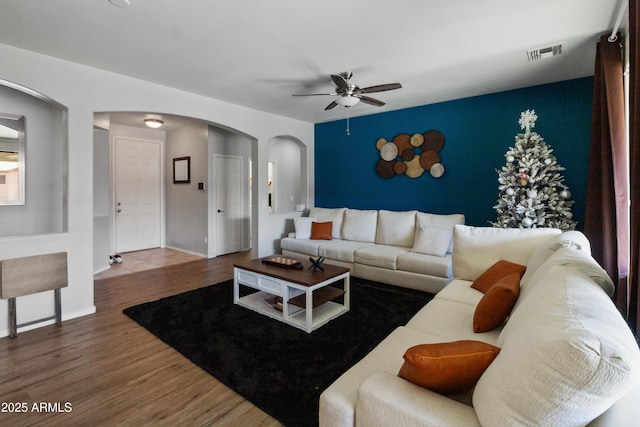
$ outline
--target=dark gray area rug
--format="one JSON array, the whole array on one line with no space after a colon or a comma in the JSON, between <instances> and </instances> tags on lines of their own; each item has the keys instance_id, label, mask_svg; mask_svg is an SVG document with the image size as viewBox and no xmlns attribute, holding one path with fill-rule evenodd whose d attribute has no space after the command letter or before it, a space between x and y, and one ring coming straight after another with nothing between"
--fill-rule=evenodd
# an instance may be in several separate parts
<instances>
[{"instance_id":1,"label":"dark gray area rug","mask_svg":"<svg viewBox=\"0 0 640 427\"><path fill-rule=\"evenodd\" d=\"M261 409L287 426L317 426L319 397L323 390L370 351L398 326L403 325L432 298L431 294L351 278L351 307L350 311L309 334L293 327L233 304L232 281L225 282L125 309L125 314L203 369Z\"/></svg>"}]
</instances>

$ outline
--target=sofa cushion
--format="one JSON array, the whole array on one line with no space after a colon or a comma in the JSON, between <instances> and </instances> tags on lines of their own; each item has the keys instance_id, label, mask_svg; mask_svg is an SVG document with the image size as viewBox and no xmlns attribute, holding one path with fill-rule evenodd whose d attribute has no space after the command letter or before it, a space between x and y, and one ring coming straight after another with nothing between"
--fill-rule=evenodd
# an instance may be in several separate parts
<instances>
[{"instance_id":1,"label":"sofa cushion","mask_svg":"<svg viewBox=\"0 0 640 427\"><path fill-rule=\"evenodd\" d=\"M332 240L332 222L312 222L311 229L311 234L310 238L313 240Z\"/></svg>"},{"instance_id":2,"label":"sofa cushion","mask_svg":"<svg viewBox=\"0 0 640 427\"><path fill-rule=\"evenodd\" d=\"M467 304L476 307L479 302L482 298L485 295L478 290L471 288L472 282L463 280L456 279L454 278L447 286L435 295L434 299L442 299Z\"/></svg>"},{"instance_id":3,"label":"sofa cushion","mask_svg":"<svg viewBox=\"0 0 640 427\"><path fill-rule=\"evenodd\" d=\"M397 328L361 360L344 373L326 389L321 393L319 405L319 426L354 426L355 407L358 388L363 381L373 373L378 372L386 372L395 376L402 365L403 361L402 355L408 347L421 343L432 343L442 341L440 337L402 326Z\"/></svg>"},{"instance_id":4,"label":"sofa cushion","mask_svg":"<svg viewBox=\"0 0 640 427\"><path fill-rule=\"evenodd\" d=\"M343 239L348 240L369 243L374 243L376 238L377 222L378 211L374 210L365 210L347 209L345 212L342 233Z\"/></svg>"},{"instance_id":5,"label":"sofa cushion","mask_svg":"<svg viewBox=\"0 0 640 427\"><path fill-rule=\"evenodd\" d=\"M427 227L438 227L453 230L453 227L457 224L464 224L465 218L463 214L450 214L446 215L418 212L416 215L416 228ZM453 249L453 241L451 241L447 253L452 253Z\"/></svg>"},{"instance_id":6,"label":"sofa cushion","mask_svg":"<svg viewBox=\"0 0 640 427\"><path fill-rule=\"evenodd\" d=\"M398 257L408 252L407 248L377 244L361 248L356 250L354 256L354 262L361 264L384 268L393 270L397 270L397 261Z\"/></svg>"},{"instance_id":7,"label":"sofa cushion","mask_svg":"<svg viewBox=\"0 0 640 427\"><path fill-rule=\"evenodd\" d=\"M295 239L309 239L311 235L311 230L312 222L316 221L316 217L299 217L294 219Z\"/></svg>"},{"instance_id":8,"label":"sofa cushion","mask_svg":"<svg viewBox=\"0 0 640 427\"><path fill-rule=\"evenodd\" d=\"M456 278L473 281L478 278L483 272L497 261L502 259L523 265L527 265L529 258L537 246L553 236L561 233L560 229L546 228L524 229L510 229L487 227L476 227L457 224L454 228L454 243L455 251L453 255L453 273Z\"/></svg>"},{"instance_id":9,"label":"sofa cushion","mask_svg":"<svg viewBox=\"0 0 640 427\"><path fill-rule=\"evenodd\" d=\"M412 250L414 252L430 255L439 256L444 256L447 252L452 240L453 234L452 230L438 227L430 227L427 226L417 229Z\"/></svg>"},{"instance_id":10,"label":"sofa cushion","mask_svg":"<svg viewBox=\"0 0 640 427\"><path fill-rule=\"evenodd\" d=\"M309 217L316 217L318 222L333 222L332 235L333 239L342 239L342 228L344 216L344 212L346 211L346 208L326 208L314 207L310 209Z\"/></svg>"},{"instance_id":11,"label":"sofa cushion","mask_svg":"<svg viewBox=\"0 0 640 427\"><path fill-rule=\"evenodd\" d=\"M473 330L473 318L475 310L475 306L455 301L434 298L415 314L405 326L440 337L439 342L447 341L468 340L473 340L482 341L496 346L502 329L501 327L482 333L475 333Z\"/></svg>"},{"instance_id":12,"label":"sofa cushion","mask_svg":"<svg viewBox=\"0 0 640 427\"><path fill-rule=\"evenodd\" d=\"M368 243L356 241L340 240L333 240L331 241L322 241L326 243L322 244L318 251L318 255L328 259L345 262L352 263L355 261L355 250L373 245L372 243Z\"/></svg>"},{"instance_id":13,"label":"sofa cushion","mask_svg":"<svg viewBox=\"0 0 640 427\"><path fill-rule=\"evenodd\" d=\"M403 357L404 362L397 375L413 383L442 394L461 393L473 387L483 373L499 353L499 348L480 341L464 340L460 341L430 344L421 344L408 348Z\"/></svg>"},{"instance_id":14,"label":"sofa cushion","mask_svg":"<svg viewBox=\"0 0 640 427\"><path fill-rule=\"evenodd\" d=\"M526 268L525 266L504 260L499 260L480 275L473 283L471 287L481 292L485 293L500 280L514 273L518 274L520 279L524 273Z\"/></svg>"},{"instance_id":15,"label":"sofa cushion","mask_svg":"<svg viewBox=\"0 0 640 427\"><path fill-rule=\"evenodd\" d=\"M489 331L503 324L509 315L518 297L520 288L520 274L516 272L506 276L499 280L485 292L485 294L476 307L473 320L473 328L475 333L485 332Z\"/></svg>"},{"instance_id":16,"label":"sofa cushion","mask_svg":"<svg viewBox=\"0 0 640 427\"><path fill-rule=\"evenodd\" d=\"M320 255L319 252L319 248L329 242L322 240L300 239L287 237L282 239L280 243L281 245L281 249L308 255L316 257Z\"/></svg>"},{"instance_id":17,"label":"sofa cushion","mask_svg":"<svg viewBox=\"0 0 640 427\"><path fill-rule=\"evenodd\" d=\"M446 278L452 277L451 258L451 254L447 254L443 257L423 254L412 252L407 252L397 258L396 268L400 270L420 274Z\"/></svg>"},{"instance_id":18,"label":"sofa cushion","mask_svg":"<svg viewBox=\"0 0 640 427\"><path fill-rule=\"evenodd\" d=\"M379 244L404 247L411 247L414 241L415 227L415 221L416 211L412 211L396 212L384 210L379 210L378 215L376 237L375 242Z\"/></svg>"},{"instance_id":19,"label":"sofa cushion","mask_svg":"<svg viewBox=\"0 0 640 427\"><path fill-rule=\"evenodd\" d=\"M571 230L552 237L545 241L537 247L531 255L527 264L527 270L521 280L523 286L537 269L550 257L559 249L563 247L571 247L585 252L591 254L590 243L584 234L576 230Z\"/></svg>"},{"instance_id":20,"label":"sofa cushion","mask_svg":"<svg viewBox=\"0 0 640 427\"><path fill-rule=\"evenodd\" d=\"M473 403L482 425L585 425L607 409L640 381L640 350L630 330L606 293L579 268L556 265L545 269L541 278L513 312L503 331L501 352L477 383L473 396Z\"/></svg>"},{"instance_id":21,"label":"sofa cushion","mask_svg":"<svg viewBox=\"0 0 640 427\"><path fill-rule=\"evenodd\" d=\"M389 426L450 426L481 427L474 410L470 405L415 385L396 376L385 372L376 372L367 377L359 387L356 405L356 427ZM339 424L330 424L334 427Z\"/></svg>"}]
</instances>

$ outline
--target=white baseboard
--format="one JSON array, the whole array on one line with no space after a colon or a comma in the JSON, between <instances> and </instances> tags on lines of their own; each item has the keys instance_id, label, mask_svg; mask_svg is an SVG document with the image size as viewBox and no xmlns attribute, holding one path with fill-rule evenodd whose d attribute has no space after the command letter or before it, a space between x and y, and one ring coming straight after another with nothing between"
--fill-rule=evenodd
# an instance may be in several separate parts
<instances>
[{"instance_id":1,"label":"white baseboard","mask_svg":"<svg viewBox=\"0 0 640 427\"><path fill-rule=\"evenodd\" d=\"M61 327L64 327L64 323L65 321L89 315L95 314L96 310L96 306L92 306L90 309L84 310L72 313L63 313L62 318L63 323ZM18 337L21 332L25 332L31 330L55 324L55 319L51 319L18 328ZM5 337L9 336L9 329L0 330L0 337Z\"/></svg>"},{"instance_id":2,"label":"white baseboard","mask_svg":"<svg viewBox=\"0 0 640 427\"><path fill-rule=\"evenodd\" d=\"M171 246L165 246L166 248L189 254L196 256L202 257L203 258L207 258L207 255L205 254L195 252L186 250L184 249Z\"/></svg>"}]
</instances>

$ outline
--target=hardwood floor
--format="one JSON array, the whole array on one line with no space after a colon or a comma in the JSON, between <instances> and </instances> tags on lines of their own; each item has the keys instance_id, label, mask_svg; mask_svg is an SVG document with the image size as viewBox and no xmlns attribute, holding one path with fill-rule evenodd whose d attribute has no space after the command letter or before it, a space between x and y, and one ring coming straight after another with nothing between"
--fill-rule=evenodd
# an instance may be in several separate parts
<instances>
[{"instance_id":1,"label":"hardwood floor","mask_svg":"<svg viewBox=\"0 0 640 427\"><path fill-rule=\"evenodd\" d=\"M121 313L123 308L231 279L234 261L250 258L250 253L239 253L208 260L203 259L104 279L95 279L95 294L96 314L64 322L62 327L50 326L20 333L16 339L0 338L0 403L0 425L23 426L47 425L82 426L114 425L127 426L157 425L222 426L277 426L281 424L251 404ZM26 409L21 413L15 413L16 409ZM26 408L17 405L26 404Z\"/></svg>"}]
</instances>

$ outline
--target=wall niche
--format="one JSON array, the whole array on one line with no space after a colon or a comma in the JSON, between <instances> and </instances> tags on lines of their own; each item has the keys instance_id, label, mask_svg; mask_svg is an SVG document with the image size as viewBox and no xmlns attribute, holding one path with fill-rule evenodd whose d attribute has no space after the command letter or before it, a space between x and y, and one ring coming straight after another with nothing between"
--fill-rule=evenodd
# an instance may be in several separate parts
<instances>
[{"instance_id":1,"label":"wall niche","mask_svg":"<svg viewBox=\"0 0 640 427\"><path fill-rule=\"evenodd\" d=\"M20 166L23 174L23 183L21 201L0 204L0 237L58 233L67 232L67 108L54 101L31 90L6 82L0 81L0 117L19 117L21 122L21 146L22 150Z\"/></svg>"},{"instance_id":2,"label":"wall niche","mask_svg":"<svg viewBox=\"0 0 640 427\"><path fill-rule=\"evenodd\" d=\"M294 212L306 208L307 202L307 147L297 138L286 136L273 137L269 142L268 171L268 201L269 213L283 213Z\"/></svg>"}]
</instances>

